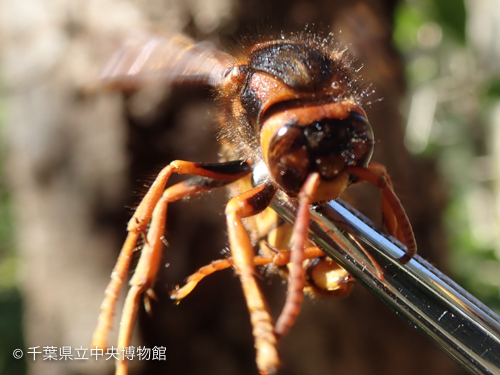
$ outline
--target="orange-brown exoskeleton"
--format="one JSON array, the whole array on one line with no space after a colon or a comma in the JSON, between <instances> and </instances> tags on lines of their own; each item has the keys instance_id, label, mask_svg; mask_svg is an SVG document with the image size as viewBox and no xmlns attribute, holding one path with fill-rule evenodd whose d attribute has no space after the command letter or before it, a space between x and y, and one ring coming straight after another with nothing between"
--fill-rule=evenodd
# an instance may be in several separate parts
<instances>
[{"instance_id":1,"label":"orange-brown exoskeleton","mask_svg":"<svg viewBox=\"0 0 500 375\"><path fill-rule=\"evenodd\" d=\"M352 285L352 278L333 262L325 259L323 253L308 240L309 206L337 198L350 184L366 181L381 189L383 223L388 232L406 245L410 257L416 253L416 245L410 224L383 166L370 162L374 145L374 137L363 107L364 91L356 78L346 53L335 48L330 36L320 37L307 32L254 42L235 56L217 50L205 43L196 43L184 36L156 37L148 36L131 40L115 53L104 73L104 79L122 86L138 86L149 81L159 81L167 84L194 83L209 85L214 88L219 108L219 140L221 144L221 160L217 163L198 163L175 160L162 170L138 207L128 225L128 234L106 291L92 345L105 347L118 293L126 278L132 253L140 236L144 236L144 245L131 281L120 324L118 348L129 346L132 328L141 298L150 297L160 263L168 203L229 184L232 194L225 210L229 238L230 258L214 262L191 276L184 287L172 292L173 299L180 299L187 295L201 278L217 270L233 266L241 282L250 316L255 342L257 367L261 373L273 373L280 363L276 347L277 341L292 326L299 311L305 289L320 295L322 291L343 295L348 293ZM274 323L255 278L255 265L271 264L283 266L289 283L283 312ZM268 207L278 189L299 201L299 208L294 227L276 226L277 218ZM174 173L194 176L167 188L168 178ZM124 359L117 361L117 374L126 374L127 368ZM255 246L260 244L261 254L255 254ZM266 234L266 240L258 242Z\"/></svg>"}]
</instances>

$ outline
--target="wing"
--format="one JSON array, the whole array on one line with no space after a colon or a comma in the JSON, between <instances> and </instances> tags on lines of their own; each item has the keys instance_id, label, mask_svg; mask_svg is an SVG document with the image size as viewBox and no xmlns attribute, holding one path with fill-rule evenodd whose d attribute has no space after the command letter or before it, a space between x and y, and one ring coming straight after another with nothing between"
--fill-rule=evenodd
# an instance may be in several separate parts
<instances>
[{"instance_id":1,"label":"wing","mask_svg":"<svg viewBox=\"0 0 500 375\"><path fill-rule=\"evenodd\" d=\"M229 54L219 51L208 42L195 42L186 36L179 34L168 36L154 36L150 34L142 34L130 38L114 53L100 77L107 83L130 88L140 87L145 84L158 82L167 84L188 83L205 84L215 87L219 85L226 70L231 67L233 60Z\"/></svg>"}]
</instances>

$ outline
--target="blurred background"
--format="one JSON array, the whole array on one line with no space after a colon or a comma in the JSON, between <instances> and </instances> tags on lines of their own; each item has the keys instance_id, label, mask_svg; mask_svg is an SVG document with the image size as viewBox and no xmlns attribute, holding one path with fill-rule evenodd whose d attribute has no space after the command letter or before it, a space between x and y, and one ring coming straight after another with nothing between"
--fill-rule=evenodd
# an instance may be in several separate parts
<instances>
[{"instance_id":1,"label":"blurred background","mask_svg":"<svg viewBox=\"0 0 500 375\"><path fill-rule=\"evenodd\" d=\"M386 165L414 227L420 254L492 308L500 312L500 154L500 66L500 0L362 0L356 1L244 0L0 0L0 41L1 55L0 90L0 374L113 374L113 362L104 360L47 361L27 355L30 347L65 347L89 349L102 297L134 207L160 168L172 160L217 161L213 101L207 88L149 88L131 95L100 90L96 79L113 50L131 30L145 28L183 32L199 40L209 40L222 48L233 46L242 36L274 30L298 31L308 27L333 32L340 45L347 45L371 91L367 110L377 141L374 160ZM196 374L257 374L251 329L239 282L230 269L205 279L181 305L172 304L167 292L198 268L221 256L227 243L223 212L226 197L223 191L169 206L168 231L169 245L155 290L159 298L150 317L141 309L134 345L166 347L166 361L132 361L131 374L173 373ZM461 368L359 285L347 299L307 299L297 323L279 345L284 365L278 374L465 374ZM362 212L380 223L379 192L368 186L355 186L347 198ZM279 277L263 277L261 284L274 316L280 311L286 288ZM26 353L22 360L15 360L11 352L18 347ZM116 316L110 344L115 343L118 320Z\"/></svg>"}]
</instances>

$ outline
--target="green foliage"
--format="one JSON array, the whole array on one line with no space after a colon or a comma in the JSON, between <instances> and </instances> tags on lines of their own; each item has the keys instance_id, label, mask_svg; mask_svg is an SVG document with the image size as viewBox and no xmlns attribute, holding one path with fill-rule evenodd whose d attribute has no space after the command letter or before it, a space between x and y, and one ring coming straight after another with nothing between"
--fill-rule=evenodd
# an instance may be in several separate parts
<instances>
[{"instance_id":1,"label":"green foliage","mask_svg":"<svg viewBox=\"0 0 500 375\"><path fill-rule=\"evenodd\" d=\"M408 53L417 48L417 34L419 29L428 19L425 13L420 9L403 2L396 10L395 21L396 19L395 29L393 35L394 40L398 48L404 53Z\"/></svg>"},{"instance_id":2,"label":"green foliage","mask_svg":"<svg viewBox=\"0 0 500 375\"><path fill-rule=\"evenodd\" d=\"M20 293L15 288L1 293L0 294L0 375L21 375L26 373L26 365L25 356L21 359L15 359L12 352L17 349L25 350L22 332L22 302Z\"/></svg>"},{"instance_id":3,"label":"green foliage","mask_svg":"<svg viewBox=\"0 0 500 375\"><path fill-rule=\"evenodd\" d=\"M466 11L465 6L463 1L455 0L452 1L448 0L436 0L433 2L436 12L436 21L444 27L446 27L453 36L461 42L465 43L465 31Z\"/></svg>"},{"instance_id":4,"label":"green foliage","mask_svg":"<svg viewBox=\"0 0 500 375\"><path fill-rule=\"evenodd\" d=\"M26 373L26 362L24 358L20 359L15 359L12 352L16 349L20 349L24 351L24 343L22 329L22 318L23 314L21 294L17 288L17 254L15 253L14 238L14 228L10 194L5 184L3 162L6 158L5 147L0 147L0 375L22 375ZM3 123L3 116L2 97L0 94L0 125ZM0 145L3 145L3 139L0 138ZM0 136L3 130L0 126Z\"/></svg>"},{"instance_id":5,"label":"green foliage","mask_svg":"<svg viewBox=\"0 0 500 375\"><path fill-rule=\"evenodd\" d=\"M420 108L417 113L427 110L434 110L432 123L428 138L412 149L422 157L435 157L449 190L449 203L445 216L451 250L450 260L453 273L469 291L491 307L500 310L500 222L500 213L496 212L495 202L500 200L495 186L499 186L500 175L493 175L492 141L493 135L492 111L500 106L500 77L494 73L478 70L484 63L466 34L466 8L463 1L437 0L403 1L396 12L394 40L407 62L407 77L410 89L408 107L412 105L417 94L430 93L435 107Z\"/></svg>"},{"instance_id":6,"label":"green foliage","mask_svg":"<svg viewBox=\"0 0 500 375\"><path fill-rule=\"evenodd\" d=\"M483 93L483 100L494 99L500 99L500 77L494 77L493 79L485 83Z\"/></svg>"}]
</instances>

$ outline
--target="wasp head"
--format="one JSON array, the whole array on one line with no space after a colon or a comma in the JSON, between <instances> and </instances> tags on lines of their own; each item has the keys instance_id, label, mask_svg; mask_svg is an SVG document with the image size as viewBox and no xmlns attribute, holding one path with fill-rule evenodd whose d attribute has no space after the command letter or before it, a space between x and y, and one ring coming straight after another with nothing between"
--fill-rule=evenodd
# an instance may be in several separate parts
<instances>
[{"instance_id":1,"label":"wasp head","mask_svg":"<svg viewBox=\"0 0 500 375\"><path fill-rule=\"evenodd\" d=\"M314 172L318 172L321 178L321 183L318 192L318 200L335 199L350 181L345 169L350 166L366 166L370 160L373 150L374 143L372 130L363 111L352 103L334 103L293 108L275 114L265 121L261 139L263 151L270 174L276 183L288 194L294 196L298 193L307 176Z\"/></svg>"}]
</instances>

